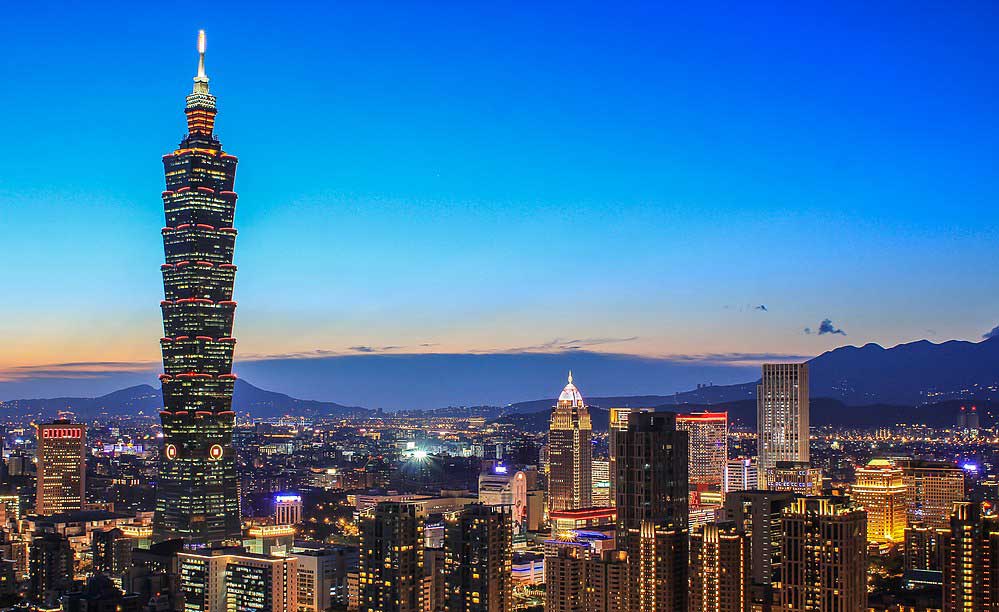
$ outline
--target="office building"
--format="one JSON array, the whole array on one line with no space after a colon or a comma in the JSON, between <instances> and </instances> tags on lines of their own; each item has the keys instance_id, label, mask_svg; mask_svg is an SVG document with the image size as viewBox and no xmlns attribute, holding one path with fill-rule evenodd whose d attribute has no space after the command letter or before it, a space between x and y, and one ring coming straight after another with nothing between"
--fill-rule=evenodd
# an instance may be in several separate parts
<instances>
[{"instance_id":1,"label":"office building","mask_svg":"<svg viewBox=\"0 0 999 612\"><path fill-rule=\"evenodd\" d=\"M603 507L612 506L610 494L611 489L610 460L592 460L592 475L593 483L592 502L595 507Z\"/></svg>"},{"instance_id":2,"label":"office building","mask_svg":"<svg viewBox=\"0 0 999 612\"><path fill-rule=\"evenodd\" d=\"M358 603L360 612L421 612L423 608L423 584L424 580L423 555L423 523L414 504L402 502L382 502L362 516L360 522L359 564L358 575Z\"/></svg>"},{"instance_id":3,"label":"office building","mask_svg":"<svg viewBox=\"0 0 999 612\"><path fill-rule=\"evenodd\" d=\"M687 609L688 531L688 441L686 432L677 431L675 413L636 412L629 415L627 430L619 432L616 440L617 472L617 548L626 553L629 567L629 592L632 609L653 612L662 612Z\"/></svg>"},{"instance_id":4,"label":"office building","mask_svg":"<svg viewBox=\"0 0 999 612\"><path fill-rule=\"evenodd\" d=\"M724 488L725 493L734 491L751 490L759 489L759 482L758 461L754 458L740 458L726 461Z\"/></svg>"},{"instance_id":5,"label":"office building","mask_svg":"<svg viewBox=\"0 0 999 612\"><path fill-rule=\"evenodd\" d=\"M808 463L801 462L779 461L776 466L768 469L765 478L766 490L791 492L804 496L820 496L823 492L823 479L821 469L810 467Z\"/></svg>"},{"instance_id":6,"label":"office building","mask_svg":"<svg viewBox=\"0 0 999 612\"><path fill-rule=\"evenodd\" d=\"M177 149L163 157L167 188L161 193L166 217L162 233L166 261L161 267L165 296L161 304L164 336L160 339L164 371L161 378L164 409L160 413L163 431L154 524L156 540L181 539L193 547L238 541L241 535L238 483L232 439L235 416L232 406L233 385L232 363L235 340L231 335L236 304L232 299L236 267L232 264L236 230L232 227L237 196L233 189L237 158L223 151L213 132L217 106L205 73L205 40L203 31L199 35L199 66L192 93L186 97L187 134Z\"/></svg>"},{"instance_id":7,"label":"office building","mask_svg":"<svg viewBox=\"0 0 999 612\"><path fill-rule=\"evenodd\" d=\"M806 463L810 462L809 447L809 392L807 364L763 364L762 369L762 379L757 388L757 417L759 469L762 476L767 478L767 470L774 468L779 461Z\"/></svg>"},{"instance_id":8,"label":"office building","mask_svg":"<svg viewBox=\"0 0 999 612\"><path fill-rule=\"evenodd\" d=\"M677 416L677 429L688 433L689 455L689 485L693 489L721 490L723 483L727 458L728 412L699 412Z\"/></svg>"},{"instance_id":9,"label":"office building","mask_svg":"<svg viewBox=\"0 0 999 612\"><path fill-rule=\"evenodd\" d=\"M734 523L749 539L750 566L751 570L749 582L753 601L767 609L775 604L777 597L773 589L773 585L779 575L782 540L781 522L783 510L791 504L795 497L793 493L758 490L734 492L727 494L723 505L721 521Z\"/></svg>"},{"instance_id":10,"label":"office building","mask_svg":"<svg viewBox=\"0 0 999 612\"><path fill-rule=\"evenodd\" d=\"M851 489L851 498L867 510L868 541L885 547L903 543L906 524L906 489L903 477L903 470L888 459L872 459L863 467L855 470L855 482Z\"/></svg>"},{"instance_id":11,"label":"office building","mask_svg":"<svg viewBox=\"0 0 999 612\"><path fill-rule=\"evenodd\" d=\"M867 540L866 513L861 507L844 497L799 497L783 510L781 525L782 532L780 586L780 605L782 610L806 612L853 612L867 609Z\"/></svg>"},{"instance_id":12,"label":"office building","mask_svg":"<svg viewBox=\"0 0 999 612\"><path fill-rule=\"evenodd\" d=\"M981 612L999 609L999 516L992 502L970 502L965 501L955 503L949 530L942 530L941 537L943 564L943 612Z\"/></svg>"},{"instance_id":13,"label":"office building","mask_svg":"<svg viewBox=\"0 0 999 612\"><path fill-rule=\"evenodd\" d=\"M548 512L591 507L592 503L592 448L591 439L592 427L589 412L579 391L573 383L573 378L570 371L567 383L559 397L551 416L548 444L549 473L548 478Z\"/></svg>"},{"instance_id":14,"label":"office building","mask_svg":"<svg viewBox=\"0 0 999 612\"><path fill-rule=\"evenodd\" d=\"M49 609L56 607L61 596L72 590L74 578L74 554L68 539L62 535L54 533L38 533L32 539L29 551L29 574L28 597L36 604Z\"/></svg>"},{"instance_id":15,"label":"office building","mask_svg":"<svg viewBox=\"0 0 999 612\"><path fill-rule=\"evenodd\" d=\"M478 501L488 506L504 506L509 509L511 530L516 535L521 535L526 531L527 523L528 499L528 480L524 471L512 470L502 465L497 465L488 473L480 474L478 484Z\"/></svg>"},{"instance_id":16,"label":"office building","mask_svg":"<svg viewBox=\"0 0 999 612\"><path fill-rule=\"evenodd\" d=\"M297 559L290 557L276 557L250 553L239 547L229 547L195 551L185 551L177 554L179 588L184 602L182 612L298 612L297 599Z\"/></svg>"},{"instance_id":17,"label":"office building","mask_svg":"<svg viewBox=\"0 0 999 612\"><path fill-rule=\"evenodd\" d=\"M446 609L470 612L503 612L512 609L512 554L511 517L508 507L472 504L447 519L445 530L445 577Z\"/></svg>"},{"instance_id":18,"label":"office building","mask_svg":"<svg viewBox=\"0 0 999 612\"><path fill-rule=\"evenodd\" d=\"M81 424L71 424L66 420L57 420L51 423L37 425L36 503L35 514L48 515L82 510L85 498L86 454L86 435L85 426Z\"/></svg>"},{"instance_id":19,"label":"office building","mask_svg":"<svg viewBox=\"0 0 999 612\"><path fill-rule=\"evenodd\" d=\"M616 440L619 433L627 430L628 416L634 412L651 412L652 408L611 408L609 414L608 440L609 456L609 464L610 488L609 493L610 503L607 505L614 505L616 502L616 483L615 485L617 471L616 466Z\"/></svg>"},{"instance_id":20,"label":"office building","mask_svg":"<svg viewBox=\"0 0 999 612\"><path fill-rule=\"evenodd\" d=\"M302 521L302 497L297 494L280 494L275 496L274 501L274 521L276 525L296 525Z\"/></svg>"},{"instance_id":21,"label":"office building","mask_svg":"<svg viewBox=\"0 0 999 612\"><path fill-rule=\"evenodd\" d=\"M355 547L315 545L302 544L295 546L289 556L297 560L297 600L298 612L323 612L335 604L345 604L347 600L347 575L352 569L356 569L358 558L358 551Z\"/></svg>"},{"instance_id":22,"label":"office building","mask_svg":"<svg viewBox=\"0 0 999 612\"><path fill-rule=\"evenodd\" d=\"M954 503L964 500L966 495L965 488L965 474L963 470L951 463L912 459L899 459L894 462L903 470L903 478L906 490L906 515L908 524L922 523L929 527L940 529L949 528Z\"/></svg>"},{"instance_id":23,"label":"office building","mask_svg":"<svg viewBox=\"0 0 999 612\"><path fill-rule=\"evenodd\" d=\"M690 569L691 585L689 610L699 612L749 612L751 608L750 579L751 550L748 535L734 523L702 525L691 533L690 550Z\"/></svg>"}]
</instances>

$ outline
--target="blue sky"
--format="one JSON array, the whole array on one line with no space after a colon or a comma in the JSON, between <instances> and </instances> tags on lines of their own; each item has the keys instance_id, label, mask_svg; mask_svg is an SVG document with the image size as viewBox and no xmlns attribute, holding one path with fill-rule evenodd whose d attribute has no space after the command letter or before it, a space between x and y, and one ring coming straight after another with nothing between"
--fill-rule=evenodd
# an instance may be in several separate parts
<instances>
[{"instance_id":1,"label":"blue sky","mask_svg":"<svg viewBox=\"0 0 999 612\"><path fill-rule=\"evenodd\" d=\"M0 149L0 240L6 261L0 274L0 371L19 380L80 362L113 363L112 370L153 370L158 359L162 156L183 136L183 100L195 71L194 33L208 30L208 74L220 104L217 132L228 151L239 156L237 357L243 360L365 353L497 353L586 349L644 356L813 355L845 343L977 338L998 323L997 245L997 9L993 3L698 4L697 8L645 3L213 3L200 4L22 3L7 8L0 29L7 51L0 57L6 146ZM847 334L804 334L826 318ZM83 389L90 366L69 366Z\"/></svg>"}]
</instances>

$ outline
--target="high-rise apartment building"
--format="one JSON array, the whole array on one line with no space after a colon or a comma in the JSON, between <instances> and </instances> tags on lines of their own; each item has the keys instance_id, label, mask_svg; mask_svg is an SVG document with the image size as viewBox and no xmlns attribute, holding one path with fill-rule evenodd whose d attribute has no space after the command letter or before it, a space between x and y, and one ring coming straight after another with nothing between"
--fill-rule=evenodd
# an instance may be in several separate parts
<instances>
[{"instance_id":1,"label":"high-rise apartment building","mask_svg":"<svg viewBox=\"0 0 999 612\"><path fill-rule=\"evenodd\" d=\"M750 612L752 603L750 592L750 573L751 553L748 535L734 523L705 524L691 533L690 548L690 571L691 583L689 608L690 612Z\"/></svg>"},{"instance_id":2,"label":"high-rise apartment building","mask_svg":"<svg viewBox=\"0 0 999 612\"><path fill-rule=\"evenodd\" d=\"M49 609L58 608L60 597L69 591L74 579L74 553L67 536L56 533L38 533L32 539L29 550L29 584L28 595L33 602Z\"/></svg>"},{"instance_id":3,"label":"high-rise apartment building","mask_svg":"<svg viewBox=\"0 0 999 612\"><path fill-rule=\"evenodd\" d=\"M686 432L677 430L675 413L636 412L629 415L627 430L619 432L616 440L617 472L617 548L626 553L628 559L630 608L647 612L663 612L687 609L688 531L688 438Z\"/></svg>"},{"instance_id":4,"label":"high-rise apartment building","mask_svg":"<svg viewBox=\"0 0 999 612\"><path fill-rule=\"evenodd\" d=\"M360 524L359 563L359 612L421 612L423 608L423 584L424 580L423 557L423 521L415 504L400 502L382 502L362 516Z\"/></svg>"},{"instance_id":5,"label":"high-rise apartment building","mask_svg":"<svg viewBox=\"0 0 999 612\"><path fill-rule=\"evenodd\" d=\"M183 596L183 612L297 612L297 560L292 557L278 557L249 553L239 547L229 547L177 553L177 561L179 580L179 589Z\"/></svg>"},{"instance_id":6,"label":"high-rise apartment building","mask_svg":"<svg viewBox=\"0 0 999 612\"><path fill-rule=\"evenodd\" d=\"M943 564L943 612L984 612L999 609L999 515L993 502L964 502L955 503L949 529L941 532Z\"/></svg>"},{"instance_id":7,"label":"high-rise apartment building","mask_svg":"<svg viewBox=\"0 0 999 612\"><path fill-rule=\"evenodd\" d=\"M780 609L789 612L853 612L867 609L867 543L866 512L846 497L799 497L783 510L781 526L782 534L782 563L780 575Z\"/></svg>"},{"instance_id":8,"label":"high-rise apartment building","mask_svg":"<svg viewBox=\"0 0 999 612\"><path fill-rule=\"evenodd\" d=\"M82 510L85 499L86 449L86 433L85 426L81 424L72 424L67 420L57 420L52 423L37 425L37 457L36 500L35 515L49 515Z\"/></svg>"},{"instance_id":9,"label":"high-rise apartment building","mask_svg":"<svg viewBox=\"0 0 999 612\"><path fill-rule=\"evenodd\" d=\"M512 556L511 517L509 508L472 504L448 518L445 528L445 575L446 609L470 612L505 612L513 608L512 575Z\"/></svg>"},{"instance_id":10,"label":"high-rise apartment building","mask_svg":"<svg viewBox=\"0 0 999 612\"><path fill-rule=\"evenodd\" d=\"M794 493L757 490L729 492L725 498L722 510L722 521L733 523L748 536L751 572L749 581L753 602L760 604L762 610L769 610L777 600L773 586L779 574L783 536L781 528L783 510L791 504L795 497Z\"/></svg>"},{"instance_id":11,"label":"high-rise apartment building","mask_svg":"<svg viewBox=\"0 0 999 612\"><path fill-rule=\"evenodd\" d=\"M724 485L723 489L726 493L735 491L754 490L759 488L759 480L758 461L754 458L739 458L726 461Z\"/></svg>"},{"instance_id":12,"label":"high-rise apartment building","mask_svg":"<svg viewBox=\"0 0 999 612\"><path fill-rule=\"evenodd\" d=\"M913 459L899 459L894 461L902 470L906 489L907 523L922 523L931 528L944 529L950 527L950 519L954 503L965 500L965 472L953 464L942 462Z\"/></svg>"},{"instance_id":13,"label":"high-rise apartment building","mask_svg":"<svg viewBox=\"0 0 999 612\"><path fill-rule=\"evenodd\" d=\"M807 364L763 364L762 369L762 379L757 388L757 420L759 469L762 477L766 478L768 469L775 468L778 461L800 462L809 463L809 389Z\"/></svg>"},{"instance_id":14,"label":"high-rise apartment building","mask_svg":"<svg viewBox=\"0 0 999 612\"><path fill-rule=\"evenodd\" d=\"M608 442L609 452L609 466L610 486L609 493L610 503L607 505L614 505L616 502L616 440L619 433L627 430L628 418L631 413L638 412L651 412L652 408L611 408L609 412Z\"/></svg>"},{"instance_id":15,"label":"high-rise apartment building","mask_svg":"<svg viewBox=\"0 0 999 612\"><path fill-rule=\"evenodd\" d=\"M592 448L591 441L592 427L589 412L579 391L573 383L573 378L570 371L567 383L560 395L551 416L548 444L549 473L548 478L548 512L592 507Z\"/></svg>"},{"instance_id":16,"label":"high-rise apartment building","mask_svg":"<svg viewBox=\"0 0 999 612\"><path fill-rule=\"evenodd\" d=\"M723 483L727 458L728 412L699 412L677 416L677 429L688 432L689 456L689 485L693 488L705 488L711 490L721 490Z\"/></svg>"},{"instance_id":17,"label":"high-rise apartment building","mask_svg":"<svg viewBox=\"0 0 999 612\"><path fill-rule=\"evenodd\" d=\"M333 603L342 604L347 602L347 575L349 570L355 568L357 563L357 548L345 546L330 546L316 545L310 546L304 545L295 547L289 555L297 560L297 569L296 580L298 612L324 612L332 607Z\"/></svg>"},{"instance_id":18,"label":"high-rise apartment building","mask_svg":"<svg viewBox=\"0 0 999 612\"><path fill-rule=\"evenodd\" d=\"M593 505L597 507L605 507L612 506L610 495L611 486L610 465L609 460L592 460L592 479L593 483L592 500Z\"/></svg>"},{"instance_id":19,"label":"high-rise apartment building","mask_svg":"<svg viewBox=\"0 0 999 612\"><path fill-rule=\"evenodd\" d=\"M892 546L903 542L906 523L906 489L903 477L903 470L890 460L877 458L855 471L855 481L851 490L851 497L867 511L868 541L883 546Z\"/></svg>"},{"instance_id":20,"label":"high-rise apartment building","mask_svg":"<svg viewBox=\"0 0 999 612\"><path fill-rule=\"evenodd\" d=\"M224 152L213 130L217 107L205 73L205 40L203 30L199 35L199 66L192 93L186 97L187 134L177 149L163 157L167 188L162 194L166 223L162 230L166 262L161 266L165 296L161 304L164 332L161 344L164 372L160 377L164 406L160 414L163 430L154 525L157 540L180 539L195 547L240 540L241 522L236 469L232 438L235 416L231 403L235 379L231 369L235 340L231 335L236 304L232 299L236 266L232 263L236 230L232 227L237 196L233 190L237 158Z\"/></svg>"}]
</instances>

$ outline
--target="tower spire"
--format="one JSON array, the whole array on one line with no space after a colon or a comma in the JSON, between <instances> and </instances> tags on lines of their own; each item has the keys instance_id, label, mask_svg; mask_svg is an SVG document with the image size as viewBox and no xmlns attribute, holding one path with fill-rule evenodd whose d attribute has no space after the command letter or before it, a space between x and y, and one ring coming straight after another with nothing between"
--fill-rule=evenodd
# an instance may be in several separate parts
<instances>
[{"instance_id":1,"label":"tower spire","mask_svg":"<svg viewBox=\"0 0 999 612\"><path fill-rule=\"evenodd\" d=\"M570 383L570 385L573 381L573 377L572 372L573 371L569 370L568 375L568 383Z\"/></svg>"},{"instance_id":2,"label":"tower spire","mask_svg":"<svg viewBox=\"0 0 999 612\"><path fill-rule=\"evenodd\" d=\"M197 46L199 55L198 71L197 75L194 79L194 93L208 93L208 79L205 68L205 57L207 42L205 31L203 29L198 32Z\"/></svg>"}]
</instances>

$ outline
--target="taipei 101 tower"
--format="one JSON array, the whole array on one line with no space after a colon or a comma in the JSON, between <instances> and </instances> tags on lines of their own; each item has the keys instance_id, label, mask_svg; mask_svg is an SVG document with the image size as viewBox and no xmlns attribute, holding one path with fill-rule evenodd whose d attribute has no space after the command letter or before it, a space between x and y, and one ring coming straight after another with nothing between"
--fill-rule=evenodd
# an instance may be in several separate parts
<instances>
[{"instance_id":1,"label":"taipei 101 tower","mask_svg":"<svg viewBox=\"0 0 999 612\"><path fill-rule=\"evenodd\" d=\"M206 36L202 30L198 38L199 62L192 93L186 97L187 134L175 151L162 157L167 185L162 194L166 221L162 231L166 262L161 266L165 297L161 304L164 332L161 342L164 371L161 377L164 408L160 411L163 433L154 524L155 540L182 539L189 549L240 540L241 522L237 475L232 440L235 417L232 400L235 376L231 373L235 340L231 335L236 304L232 299L236 266L232 264L236 232L232 225L237 196L233 189L237 158L222 151L221 144L212 132L217 108L205 71Z\"/></svg>"}]
</instances>

